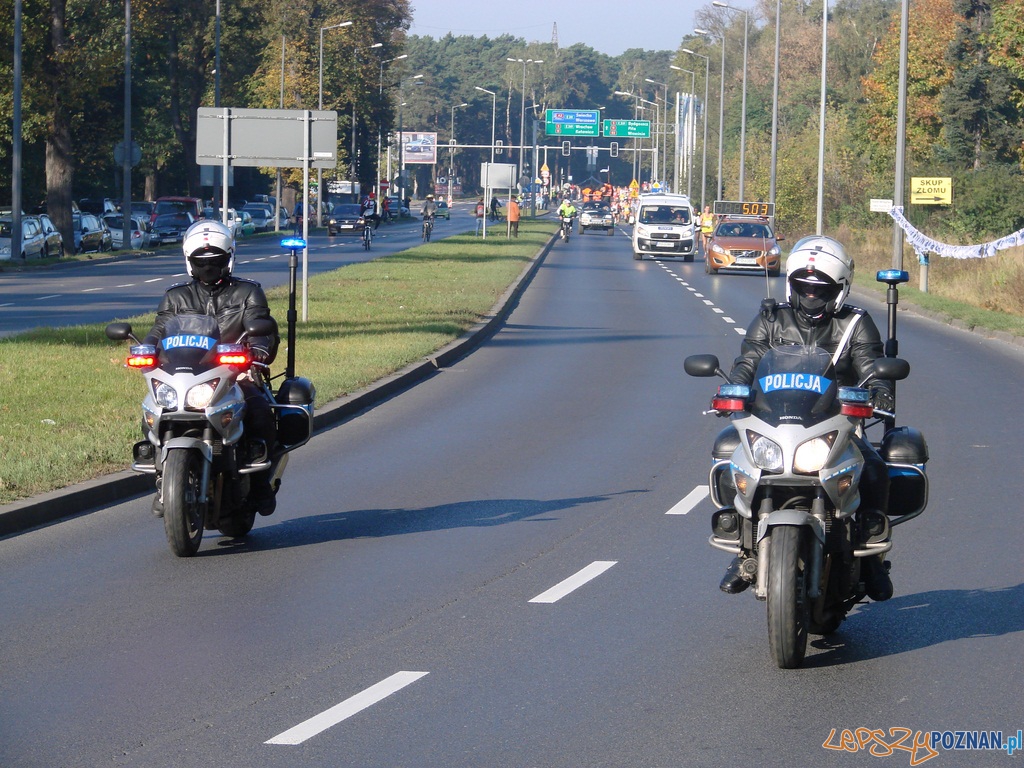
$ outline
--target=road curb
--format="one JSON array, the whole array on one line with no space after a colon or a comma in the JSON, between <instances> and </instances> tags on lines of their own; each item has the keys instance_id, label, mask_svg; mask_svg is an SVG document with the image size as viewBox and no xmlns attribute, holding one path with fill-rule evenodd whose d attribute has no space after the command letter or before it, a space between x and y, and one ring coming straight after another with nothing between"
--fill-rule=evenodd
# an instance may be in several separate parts
<instances>
[{"instance_id":1,"label":"road curb","mask_svg":"<svg viewBox=\"0 0 1024 768\"><path fill-rule=\"evenodd\" d=\"M550 250L555 239L554 234L525 267L484 318L460 337L427 357L359 391L333 401L317 411L314 417L314 435L345 422L400 393L465 357L497 330L511 312ZM10 535L97 510L136 496L153 493L153 480L151 476L125 470L119 472L0 506L0 536Z\"/></svg>"}]
</instances>

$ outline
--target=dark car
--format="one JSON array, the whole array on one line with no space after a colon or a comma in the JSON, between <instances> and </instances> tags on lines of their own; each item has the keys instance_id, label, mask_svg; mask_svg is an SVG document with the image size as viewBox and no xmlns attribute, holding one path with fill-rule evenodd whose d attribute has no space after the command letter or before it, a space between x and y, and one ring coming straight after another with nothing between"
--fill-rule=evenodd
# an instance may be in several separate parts
<instances>
[{"instance_id":1,"label":"dark car","mask_svg":"<svg viewBox=\"0 0 1024 768\"><path fill-rule=\"evenodd\" d=\"M152 225L151 240L152 244L178 243L183 241L185 231L190 227L194 220L190 213L182 212L159 214Z\"/></svg>"},{"instance_id":2,"label":"dark car","mask_svg":"<svg viewBox=\"0 0 1024 768\"><path fill-rule=\"evenodd\" d=\"M614 233L614 218L609 205L603 203L590 201L583 204L579 217L579 234L583 234L589 229L602 229L610 235Z\"/></svg>"},{"instance_id":3,"label":"dark car","mask_svg":"<svg viewBox=\"0 0 1024 768\"><path fill-rule=\"evenodd\" d=\"M72 217L75 241L75 253L104 252L112 250L112 234L104 222L99 216L86 212L73 213Z\"/></svg>"},{"instance_id":4,"label":"dark car","mask_svg":"<svg viewBox=\"0 0 1024 768\"><path fill-rule=\"evenodd\" d=\"M339 234L362 234L365 224L360 205L347 203L335 205L327 221L328 236L333 236Z\"/></svg>"},{"instance_id":5,"label":"dark car","mask_svg":"<svg viewBox=\"0 0 1024 768\"><path fill-rule=\"evenodd\" d=\"M768 218L746 216L722 216L713 232L705 264L705 271L713 275L721 269L758 272L779 275L781 270L781 254L777 241L784 238L777 237Z\"/></svg>"},{"instance_id":6,"label":"dark car","mask_svg":"<svg viewBox=\"0 0 1024 768\"><path fill-rule=\"evenodd\" d=\"M45 240L44 249L42 253L43 258L51 257L64 258L65 252L62 236L47 214L40 214L38 217Z\"/></svg>"}]
</instances>

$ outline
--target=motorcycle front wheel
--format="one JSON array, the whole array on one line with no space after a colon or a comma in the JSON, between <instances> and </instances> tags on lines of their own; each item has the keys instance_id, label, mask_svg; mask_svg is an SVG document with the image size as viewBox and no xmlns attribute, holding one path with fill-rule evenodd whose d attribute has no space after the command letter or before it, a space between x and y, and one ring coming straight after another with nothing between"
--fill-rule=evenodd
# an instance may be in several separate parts
<instances>
[{"instance_id":1,"label":"motorcycle front wheel","mask_svg":"<svg viewBox=\"0 0 1024 768\"><path fill-rule=\"evenodd\" d=\"M219 525L219 530L223 535L234 538L241 538L247 535L251 530L254 524L256 513L255 509L246 504L226 518L222 518Z\"/></svg>"},{"instance_id":2,"label":"motorcycle front wheel","mask_svg":"<svg viewBox=\"0 0 1024 768\"><path fill-rule=\"evenodd\" d=\"M799 668L805 656L810 618L808 587L807 531L803 528L794 526L778 526L771 531L768 568L767 612L770 650L778 667L785 669Z\"/></svg>"},{"instance_id":3,"label":"motorcycle front wheel","mask_svg":"<svg viewBox=\"0 0 1024 768\"><path fill-rule=\"evenodd\" d=\"M201 543L203 530L203 511L200 504L203 459L197 451L189 449L176 449L170 451L164 464L162 483L164 506L164 526L168 542L173 553L179 557L192 557L197 553Z\"/></svg>"}]
</instances>

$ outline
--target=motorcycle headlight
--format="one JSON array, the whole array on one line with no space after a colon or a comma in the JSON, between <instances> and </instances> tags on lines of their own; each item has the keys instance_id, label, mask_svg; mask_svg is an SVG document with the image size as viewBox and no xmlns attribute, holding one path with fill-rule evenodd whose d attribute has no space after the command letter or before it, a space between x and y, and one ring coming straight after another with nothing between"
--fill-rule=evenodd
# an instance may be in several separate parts
<instances>
[{"instance_id":1,"label":"motorcycle headlight","mask_svg":"<svg viewBox=\"0 0 1024 768\"><path fill-rule=\"evenodd\" d=\"M754 432L748 432L748 438L750 442L752 458L756 466L764 471L781 472L783 468L783 453L781 447L772 440Z\"/></svg>"},{"instance_id":2,"label":"motorcycle headlight","mask_svg":"<svg viewBox=\"0 0 1024 768\"><path fill-rule=\"evenodd\" d=\"M205 410L212 400L218 380L210 381L191 387L187 393L186 398L186 409L200 411Z\"/></svg>"},{"instance_id":3,"label":"motorcycle headlight","mask_svg":"<svg viewBox=\"0 0 1024 768\"><path fill-rule=\"evenodd\" d=\"M156 383L154 390L154 401L162 408L169 410L177 410L178 406L178 398L176 390L170 385L166 383Z\"/></svg>"},{"instance_id":4,"label":"motorcycle headlight","mask_svg":"<svg viewBox=\"0 0 1024 768\"><path fill-rule=\"evenodd\" d=\"M832 432L827 435L809 440L799 445L795 451L793 467L794 472L801 474L816 474L824 467L838 433Z\"/></svg>"}]
</instances>

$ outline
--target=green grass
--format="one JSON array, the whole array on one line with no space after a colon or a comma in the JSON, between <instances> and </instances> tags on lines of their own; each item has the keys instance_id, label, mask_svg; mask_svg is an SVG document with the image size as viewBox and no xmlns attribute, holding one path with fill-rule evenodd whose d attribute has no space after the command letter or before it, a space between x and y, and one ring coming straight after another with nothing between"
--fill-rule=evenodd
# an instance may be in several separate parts
<instances>
[{"instance_id":1,"label":"green grass","mask_svg":"<svg viewBox=\"0 0 1024 768\"><path fill-rule=\"evenodd\" d=\"M486 314L556 229L552 220L522 221L518 239L508 240L496 233L484 240L469 233L441 240L368 263L352 265L310 278L308 290L308 322L298 324L295 373L313 379L319 406L357 390L427 356L459 336ZM144 394L143 377L123 367L128 346L106 340L103 324L78 327L40 330L0 340L0 503L5 503L126 468L130 460L130 446L140 438L140 405ZM272 312L284 329L287 308L287 290L279 287L268 292ZM154 315L127 318L140 336L148 331ZM274 370L282 371L287 355L285 337Z\"/></svg>"}]
</instances>

